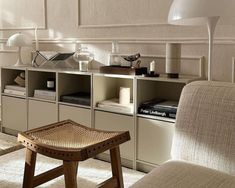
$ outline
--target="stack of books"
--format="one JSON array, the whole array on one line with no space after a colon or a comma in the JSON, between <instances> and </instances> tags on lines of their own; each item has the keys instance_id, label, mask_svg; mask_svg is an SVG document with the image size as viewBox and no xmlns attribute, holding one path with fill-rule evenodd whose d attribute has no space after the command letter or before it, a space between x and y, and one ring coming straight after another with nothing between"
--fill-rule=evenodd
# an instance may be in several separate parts
<instances>
[{"instance_id":1,"label":"stack of books","mask_svg":"<svg viewBox=\"0 0 235 188\"><path fill-rule=\"evenodd\" d=\"M113 98L113 99L102 101L98 103L98 107L108 111L110 111L122 113L133 113L134 106L133 103L128 103L130 104L124 105L119 103L119 99Z\"/></svg>"},{"instance_id":2,"label":"stack of books","mask_svg":"<svg viewBox=\"0 0 235 188\"><path fill-rule=\"evenodd\" d=\"M49 90L37 89L38 90L34 90L34 97L37 98L42 99L51 100L55 101L56 99L56 92L54 91Z\"/></svg>"},{"instance_id":3,"label":"stack of books","mask_svg":"<svg viewBox=\"0 0 235 188\"><path fill-rule=\"evenodd\" d=\"M14 95L26 96L26 88L24 87L22 87L18 85L6 85L4 91L4 93Z\"/></svg>"},{"instance_id":4,"label":"stack of books","mask_svg":"<svg viewBox=\"0 0 235 188\"><path fill-rule=\"evenodd\" d=\"M90 106L90 97L91 99L90 95L91 97L90 93L86 92L76 92L78 93L66 94L68 95L63 95L60 97L60 101L63 102L77 104L81 105Z\"/></svg>"},{"instance_id":5,"label":"stack of books","mask_svg":"<svg viewBox=\"0 0 235 188\"><path fill-rule=\"evenodd\" d=\"M154 99L149 101L144 102L141 104L140 105L138 109L138 113L141 114L157 116L165 117L175 119L176 117L177 110L178 106L178 101L173 101L158 99Z\"/></svg>"}]
</instances>

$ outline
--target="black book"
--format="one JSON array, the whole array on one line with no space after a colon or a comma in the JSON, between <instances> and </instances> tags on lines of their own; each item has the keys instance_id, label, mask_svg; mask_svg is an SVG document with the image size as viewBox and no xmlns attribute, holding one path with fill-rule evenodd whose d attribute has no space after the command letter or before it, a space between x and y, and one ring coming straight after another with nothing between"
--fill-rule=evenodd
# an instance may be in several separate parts
<instances>
[{"instance_id":1,"label":"black book","mask_svg":"<svg viewBox=\"0 0 235 188\"><path fill-rule=\"evenodd\" d=\"M141 114L151 115L164 117L173 118L175 119L177 111L178 103L178 101L170 101L159 99L152 99L154 100L147 101L141 104L138 109L138 113Z\"/></svg>"},{"instance_id":2,"label":"black book","mask_svg":"<svg viewBox=\"0 0 235 188\"><path fill-rule=\"evenodd\" d=\"M90 106L90 93L86 92L78 92L76 93L75 93L64 95L60 97L61 102L65 102L70 103L82 105Z\"/></svg>"}]
</instances>

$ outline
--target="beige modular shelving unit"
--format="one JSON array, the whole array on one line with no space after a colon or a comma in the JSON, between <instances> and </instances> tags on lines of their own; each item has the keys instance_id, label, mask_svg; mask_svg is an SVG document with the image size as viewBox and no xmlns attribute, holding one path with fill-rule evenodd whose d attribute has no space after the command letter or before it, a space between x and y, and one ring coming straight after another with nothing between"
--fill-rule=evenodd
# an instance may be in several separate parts
<instances>
[{"instance_id":1,"label":"beige modular shelving unit","mask_svg":"<svg viewBox=\"0 0 235 188\"><path fill-rule=\"evenodd\" d=\"M174 119L164 118L139 114L137 111L139 104L147 100L158 97L170 100L179 100L182 89L187 83L201 79L200 76L182 76L178 79L170 79L163 76L156 78L148 78L140 76L132 76L105 74L98 73L97 71L85 72L80 72L75 70L43 69L28 67L24 68L6 67L1 68L2 118L2 123L3 131L12 134L34 128L65 119L71 119L83 125L103 130L118 131L123 131L128 130L131 136L131 140L121 146L121 155L123 164L129 167L145 171L149 170L170 158L170 152L174 127ZM134 104L134 113L127 113L108 111L97 107L97 102L112 98L118 98L120 87L127 87L131 88L131 98ZM6 94L4 92L5 85L12 84L14 79L19 73L24 71L26 75L26 97ZM91 105L87 106L61 102L60 98L62 95L80 91L91 92ZM34 90L46 88L46 79L52 77L56 79L56 101L33 98ZM103 159L109 160L107 153L104 153L96 157Z\"/></svg>"}]
</instances>

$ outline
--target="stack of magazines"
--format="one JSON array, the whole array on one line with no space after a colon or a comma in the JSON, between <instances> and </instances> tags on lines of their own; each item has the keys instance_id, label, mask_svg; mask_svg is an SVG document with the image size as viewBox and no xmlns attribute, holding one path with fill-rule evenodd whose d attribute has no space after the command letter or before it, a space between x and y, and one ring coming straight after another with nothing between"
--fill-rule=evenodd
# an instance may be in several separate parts
<instances>
[{"instance_id":1,"label":"stack of magazines","mask_svg":"<svg viewBox=\"0 0 235 188\"><path fill-rule=\"evenodd\" d=\"M47 90L38 89L34 91L34 97L37 98L42 99L51 100L55 101L56 99L56 93L55 91Z\"/></svg>"},{"instance_id":2,"label":"stack of magazines","mask_svg":"<svg viewBox=\"0 0 235 188\"><path fill-rule=\"evenodd\" d=\"M15 95L26 96L26 88L24 87L18 86L20 85L6 85L4 91L4 93L9 94Z\"/></svg>"},{"instance_id":3,"label":"stack of magazines","mask_svg":"<svg viewBox=\"0 0 235 188\"><path fill-rule=\"evenodd\" d=\"M130 104L124 105L119 103L119 99L115 98L111 99L99 102L98 105L98 107L108 111L110 111L122 113L133 113L133 109L134 109L133 103L128 103Z\"/></svg>"},{"instance_id":4,"label":"stack of magazines","mask_svg":"<svg viewBox=\"0 0 235 188\"><path fill-rule=\"evenodd\" d=\"M159 116L164 117L171 118L175 119L176 117L177 110L178 106L178 101L172 101L160 99L155 99L151 100L144 102L139 106L138 111L139 114L144 114L148 115Z\"/></svg>"}]
</instances>

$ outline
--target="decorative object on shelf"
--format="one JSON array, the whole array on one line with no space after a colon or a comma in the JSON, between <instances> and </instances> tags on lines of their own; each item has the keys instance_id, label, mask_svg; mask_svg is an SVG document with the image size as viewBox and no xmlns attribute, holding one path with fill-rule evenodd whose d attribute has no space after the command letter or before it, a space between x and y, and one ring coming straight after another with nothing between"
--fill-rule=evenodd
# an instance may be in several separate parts
<instances>
[{"instance_id":1,"label":"decorative object on shelf","mask_svg":"<svg viewBox=\"0 0 235 188\"><path fill-rule=\"evenodd\" d=\"M89 67L89 65L94 59L94 55L90 52L89 52L87 47L82 47L80 44L79 50L74 53L73 57L75 61L79 64L79 70L84 72L88 71Z\"/></svg>"},{"instance_id":2,"label":"decorative object on shelf","mask_svg":"<svg viewBox=\"0 0 235 188\"><path fill-rule=\"evenodd\" d=\"M120 66L121 64L120 56L119 52L119 48L118 41L113 41L112 44L112 51L109 56L109 65L112 66Z\"/></svg>"},{"instance_id":3,"label":"decorative object on shelf","mask_svg":"<svg viewBox=\"0 0 235 188\"><path fill-rule=\"evenodd\" d=\"M138 53L133 55L127 56L122 56L123 58L124 59L129 62L130 62L130 67L133 67L133 62L138 60L141 56L140 53Z\"/></svg>"},{"instance_id":4,"label":"decorative object on shelf","mask_svg":"<svg viewBox=\"0 0 235 188\"><path fill-rule=\"evenodd\" d=\"M142 67L138 68L122 66L101 66L100 68L100 72L103 73L108 74L112 74L129 75L143 75L147 74L147 67Z\"/></svg>"},{"instance_id":5,"label":"decorative object on shelf","mask_svg":"<svg viewBox=\"0 0 235 188\"><path fill-rule=\"evenodd\" d=\"M211 69L212 71L212 57L213 43L214 33L216 26L217 22L219 21L223 23L230 22L231 18L235 16L234 8L235 6L235 1L233 0L228 0L224 1L218 0L208 0L204 1L200 0L191 0L190 3L186 0L174 0L172 4L169 12L168 21L170 24L181 25L207 25L209 38L209 43L208 66L208 81L212 80Z\"/></svg>"},{"instance_id":6,"label":"decorative object on shelf","mask_svg":"<svg viewBox=\"0 0 235 188\"><path fill-rule=\"evenodd\" d=\"M13 35L8 38L7 43L6 45L10 47L18 47L18 59L15 65L13 66L25 66L22 61L21 50L21 48L27 46L31 46L32 42L27 36L21 33L17 33Z\"/></svg>"},{"instance_id":7,"label":"decorative object on shelf","mask_svg":"<svg viewBox=\"0 0 235 188\"><path fill-rule=\"evenodd\" d=\"M55 82L55 78L48 78L47 81L47 89L50 90L55 90L56 83Z\"/></svg>"},{"instance_id":8,"label":"decorative object on shelf","mask_svg":"<svg viewBox=\"0 0 235 188\"><path fill-rule=\"evenodd\" d=\"M130 102L130 88L126 87L120 87L119 92L119 104L126 105L128 105Z\"/></svg>"},{"instance_id":9,"label":"decorative object on shelf","mask_svg":"<svg viewBox=\"0 0 235 188\"><path fill-rule=\"evenodd\" d=\"M25 87L25 73L23 72L21 72L14 80L15 83L22 87Z\"/></svg>"},{"instance_id":10,"label":"decorative object on shelf","mask_svg":"<svg viewBox=\"0 0 235 188\"><path fill-rule=\"evenodd\" d=\"M47 51L36 51L36 54L34 58L33 57L32 66L35 67L53 68L59 67L57 68L75 68L69 63L65 61L73 55L74 55L74 52L65 52ZM42 62L40 63L37 62L37 58L40 57L42 58Z\"/></svg>"},{"instance_id":11,"label":"decorative object on shelf","mask_svg":"<svg viewBox=\"0 0 235 188\"><path fill-rule=\"evenodd\" d=\"M167 43L166 46L166 73L169 78L178 78L179 76L180 71L181 55L181 44L177 43Z\"/></svg>"},{"instance_id":12,"label":"decorative object on shelf","mask_svg":"<svg viewBox=\"0 0 235 188\"><path fill-rule=\"evenodd\" d=\"M87 92L78 92L76 93L75 93L63 95L60 97L60 101L62 102L76 104L81 105L90 106L91 102L90 103L91 94Z\"/></svg>"},{"instance_id":13,"label":"decorative object on shelf","mask_svg":"<svg viewBox=\"0 0 235 188\"><path fill-rule=\"evenodd\" d=\"M149 73L148 73L143 76L148 77L159 77L159 75L160 74L156 73L156 64L154 60L151 62L150 61L150 66Z\"/></svg>"},{"instance_id":14,"label":"decorative object on shelf","mask_svg":"<svg viewBox=\"0 0 235 188\"><path fill-rule=\"evenodd\" d=\"M36 52L39 51L39 43L38 39L37 30L38 30L36 26L35 31L35 50Z\"/></svg>"}]
</instances>

